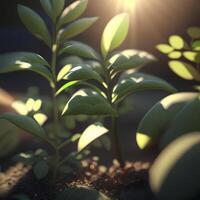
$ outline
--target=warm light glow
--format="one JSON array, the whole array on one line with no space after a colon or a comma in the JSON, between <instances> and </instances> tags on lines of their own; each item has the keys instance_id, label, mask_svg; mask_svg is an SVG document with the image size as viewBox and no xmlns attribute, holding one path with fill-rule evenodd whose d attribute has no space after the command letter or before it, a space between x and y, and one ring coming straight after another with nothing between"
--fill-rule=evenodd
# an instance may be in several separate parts
<instances>
[{"instance_id":1,"label":"warm light glow","mask_svg":"<svg viewBox=\"0 0 200 200\"><path fill-rule=\"evenodd\" d=\"M135 7L136 1L137 0L114 0L117 1L117 6L119 10L128 11L133 11Z\"/></svg>"}]
</instances>

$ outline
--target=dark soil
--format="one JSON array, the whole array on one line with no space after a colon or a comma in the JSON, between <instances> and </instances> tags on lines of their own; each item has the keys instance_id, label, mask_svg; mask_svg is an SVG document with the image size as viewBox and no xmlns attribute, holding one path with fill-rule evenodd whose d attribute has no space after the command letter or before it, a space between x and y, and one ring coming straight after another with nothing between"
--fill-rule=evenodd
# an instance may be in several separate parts
<instances>
[{"instance_id":1,"label":"dark soil","mask_svg":"<svg viewBox=\"0 0 200 200\"><path fill-rule=\"evenodd\" d=\"M109 167L98 165L98 161L96 157L91 160L86 160L82 162L83 166L83 171L77 173L75 177L65 181L60 185L63 187L75 187L76 185L80 185L94 188L99 191L105 194L113 199L128 200L135 200L133 199L142 200L150 200L154 198L150 190L148 183L148 170L151 164L147 162L126 162L122 169L116 159L113 161L113 165Z\"/></svg>"},{"instance_id":2,"label":"dark soil","mask_svg":"<svg viewBox=\"0 0 200 200\"><path fill-rule=\"evenodd\" d=\"M149 187L148 182L148 170L151 163L145 162L126 162L125 167L121 168L116 160L114 160L112 166L108 167L103 166L98 164L98 157L92 157L94 158L82 161L83 168L79 171L75 171L71 176L61 181L56 185L56 189L50 188L46 181L40 183L33 179L32 172L13 189L11 194L6 198L1 198L8 200L14 199L13 196L15 194L25 194L32 200L46 200L55 199L53 193L60 192L68 188L81 187L89 187L97 190L105 194L112 199L127 200L153 200L154 198ZM21 166L15 174L23 171ZM20 177L18 180L22 179ZM27 170L30 168L26 168ZM13 176L15 175L11 173Z\"/></svg>"}]
</instances>

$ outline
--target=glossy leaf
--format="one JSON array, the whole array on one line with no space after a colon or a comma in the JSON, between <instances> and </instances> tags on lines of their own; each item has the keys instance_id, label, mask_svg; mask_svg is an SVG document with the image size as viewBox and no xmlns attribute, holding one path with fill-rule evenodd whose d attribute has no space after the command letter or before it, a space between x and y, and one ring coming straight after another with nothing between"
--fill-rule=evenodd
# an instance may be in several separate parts
<instances>
[{"instance_id":1,"label":"glossy leaf","mask_svg":"<svg viewBox=\"0 0 200 200\"><path fill-rule=\"evenodd\" d=\"M46 13L49 17L52 17L52 9L51 0L40 0L40 3L42 7Z\"/></svg>"},{"instance_id":2,"label":"glossy leaf","mask_svg":"<svg viewBox=\"0 0 200 200\"><path fill-rule=\"evenodd\" d=\"M60 27L61 26L62 26L75 20L81 16L86 9L87 8L88 0L80 0L76 1L71 4L66 8L64 10L60 17L59 22L58 22Z\"/></svg>"},{"instance_id":3,"label":"glossy leaf","mask_svg":"<svg viewBox=\"0 0 200 200\"><path fill-rule=\"evenodd\" d=\"M41 126L35 121L31 118L27 116L24 116L12 113L6 113L1 115L0 114L0 119L6 120L13 124L19 128L33 135L38 137L43 138L45 137L45 133Z\"/></svg>"},{"instance_id":4,"label":"glossy leaf","mask_svg":"<svg viewBox=\"0 0 200 200\"><path fill-rule=\"evenodd\" d=\"M168 56L169 58L173 59L177 59L181 58L182 54L180 51L174 51L168 54Z\"/></svg>"},{"instance_id":5,"label":"glossy leaf","mask_svg":"<svg viewBox=\"0 0 200 200\"><path fill-rule=\"evenodd\" d=\"M90 27L96 22L98 18L96 17L89 17L85 18L82 18L72 23L65 28L60 31L59 34L60 41L61 43L74 37L85 31Z\"/></svg>"},{"instance_id":6,"label":"glossy leaf","mask_svg":"<svg viewBox=\"0 0 200 200\"><path fill-rule=\"evenodd\" d=\"M109 52L120 46L125 39L128 33L129 27L129 18L128 14L124 13L122 14L120 14L111 19L111 20L107 25L103 33L101 43L101 51L103 56L106 57Z\"/></svg>"},{"instance_id":7,"label":"glossy leaf","mask_svg":"<svg viewBox=\"0 0 200 200\"><path fill-rule=\"evenodd\" d=\"M51 82L52 82L52 75L48 68L42 65L48 65L48 63L40 56L34 53L24 52L12 52L14 53L9 53L0 55L0 75L1 73L5 73L23 70L30 70L35 72L41 75Z\"/></svg>"},{"instance_id":8,"label":"glossy leaf","mask_svg":"<svg viewBox=\"0 0 200 200\"><path fill-rule=\"evenodd\" d=\"M191 133L181 137L174 141L165 149L161 153L155 161L152 166L150 170L150 182L151 188L156 195L158 199L167 200L181 200L186 199L184 200L197 199L194 197L198 197L200 188L199 183L200 175L199 171L200 165L200 160L199 156L200 148L200 132L195 133Z\"/></svg>"},{"instance_id":9,"label":"glossy leaf","mask_svg":"<svg viewBox=\"0 0 200 200\"><path fill-rule=\"evenodd\" d=\"M200 53L198 52L187 51L183 53L183 56L188 60L192 62L199 63L200 63Z\"/></svg>"},{"instance_id":10,"label":"glossy leaf","mask_svg":"<svg viewBox=\"0 0 200 200\"><path fill-rule=\"evenodd\" d=\"M51 0L52 4L53 17L54 23L59 15L60 17L60 15L62 12L64 8L65 4L65 0Z\"/></svg>"},{"instance_id":11,"label":"glossy leaf","mask_svg":"<svg viewBox=\"0 0 200 200\"><path fill-rule=\"evenodd\" d=\"M38 162L33 166L33 171L35 175L38 180L42 179L47 176L47 175L49 171L49 167L46 161L42 160Z\"/></svg>"},{"instance_id":12,"label":"glossy leaf","mask_svg":"<svg viewBox=\"0 0 200 200\"><path fill-rule=\"evenodd\" d=\"M60 66L71 65L73 67L84 64L83 58L82 60L80 57L74 56L69 56L67 57L62 58L64 59L60 59L59 64Z\"/></svg>"},{"instance_id":13,"label":"glossy leaf","mask_svg":"<svg viewBox=\"0 0 200 200\"><path fill-rule=\"evenodd\" d=\"M160 52L164 54L168 54L172 52L173 50L174 52L174 48L167 44L160 44L155 47L160 51Z\"/></svg>"},{"instance_id":14,"label":"glossy leaf","mask_svg":"<svg viewBox=\"0 0 200 200\"><path fill-rule=\"evenodd\" d=\"M71 81L69 82L64 84L56 93L56 95L58 95L64 91L67 91L68 90L75 85L76 85L80 82L78 81Z\"/></svg>"},{"instance_id":15,"label":"glossy leaf","mask_svg":"<svg viewBox=\"0 0 200 200\"><path fill-rule=\"evenodd\" d=\"M134 73L128 74L128 72L124 74L123 74L119 80L117 84L114 88L113 93L113 101L115 101L115 102L123 99L129 95L136 92L148 90L163 90L169 92L174 92L176 91L175 88L165 81L157 77L150 75L149 75L142 73Z\"/></svg>"},{"instance_id":16,"label":"glossy leaf","mask_svg":"<svg viewBox=\"0 0 200 200\"><path fill-rule=\"evenodd\" d=\"M200 37L200 27L190 27L187 31L187 32L192 39L199 39Z\"/></svg>"},{"instance_id":17,"label":"glossy leaf","mask_svg":"<svg viewBox=\"0 0 200 200\"><path fill-rule=\"evenodd\" d=\"M187 93L178 93L170 95L166 97L154 105L145 115L141 121L139 125L137 130L136 137L137 145L138 145L140 149L144 149L152 145L153 144L157 143L160 138L164 133L164 132L168 127L170 122L174 119L176 115L186 104L186 103L190 102L195 99L198 95L198 93L195 93L189 92Z\"/></svg>"},{"instance_id":18,"label":"glossy leaf","mask_svg":"<svg viewBox=\"0 0 200 200\"><path fill-rule=\"evenodd\" d=\"M83 89L78 91L70 98L70 99L67 103L62 113L62 114L75 115L99 115L116 115L116 112L107 101L106 99L96 92L92 90L88 89Z\"/></svg>"},{"instance_id":19,"label":"glossy leaf","mask_svg":"<svg viewBox=\"0 0 200 200\"><path fill-rule=\"evenodd\" d=\"M191 65L187 63L179 61L170 61L169 64L170 69L177 75L182 78L188 80L200 80L200 75L196 69Z\"/></svg>"},{"instance_id":20,"label":"glossy leaf","mask_svg":"<svg viewBox=\"0 0 200 200\"><path fill-rule=\"evenodd\" d=\"M63 78L65 80L73 81L78 80L89 80L91 79L96 80L100 82L104 82L103 81L101 77L97 72L93 71L90 67L82 65L83 66L78 66L71 69Z\"/></svg>"},{"instance_id":21,"label":"glossy leaf","mask_svg":"<svg viewBox=\"0 0 200 200\"><path fill-rule=\"evenodd\" d=\"M88 88L92 89L100 95L106 98L106 96L104 92L99 89L99 88L92 84L88 83L84 81L72 81L65 83L56 93L56 95L58 95L63 92L65 91L66 93L71 87L79 85L90 87Z\"/></svg>"},{"instance_id":22,"label":"glossy leaf","mask_svg":"<svg viewBox=\"0 0 200 200\"><path fill-rule=\"evenodd\" d=\"M93 69L91 70L93 70L98 73L98 74L103 76L104 72L104 70L102 66L99 62L91 60L88 60L84 62L85 64L91 66L89 67Z\"/></svg>"},{"instance_id":23,"label":"glossy leaf","mask_svg":"<svg viewBox=\"0 0 200 200\"><path fill-rule=\"evenodd\" d=\"M171 36L170 36L169 40L169 44L175 49L179 50L183 49L185 44L184 40L181 36L177 35L173 35Z\"/></svg>"},{"instance_id":24,"label":"glossy leaf","mask_svg":"<svg viewBox=\"0 0 200 200\"><path fill-rule=\"evenodd\" d=\"M126 50L125 50L117 54L116 54L109 59L111 60L109 60L111 64L113 69L116 71L126 70L128 69L140 67L145 65L156 60L156 58L152 55L144 51L141 51L130 49Z\"/></svg>"},{"instance_id":25,"label":"glossy leaf","mask_svg":"<svg viewBox=\"0 0 200 200\"><path fill-rule=\"evenodd\" d=\"M108 128L107 130L101 123L96 123L94 124L93 124L86 128L84 132L82 134L78 142L78 152L82 151L83 150L89 145L93 142L98 138L107 133L108 132Z\"/></svg>"},{"instance_id":26,"label":"glossy leaf","mask_svg":"<svg viewBox=\"0 0 200 200\"><path fill-rule=\"evenodd\" d=\"M188 102L184 107L176 116L172 122L164 135L161 140L160 147L161 145L161 148L165 147L165 146L175 139L181 136L181 135L189 133L189 132L200 131L200 125L199 121L200 111L200 97L197 97L196 99L191 102Z\"/></svg>"},{"instance_id":27,"label":"glossy leaf","mask_svg":"<svg viewBox=\"0 0 200 200\"><path fill-rule=\"evenodd\" d=\"M97 191L97 190L89 188L90 187L75 187L77 188L72 188L66 189L62 192L57 195L56 200L68 200L66 199L75 200L106 200L110 200L110 198L109 198L100 192Z\"/></svg>"},{"instance_id":28,"label":"glossy leaf","mask_svg":"<svg viewBox=\"0 0 200 200\"><path fill-rule=\"evenodd\" d=\"M70 64L65 65L64 67L62 67L57 76L57 81L61 81L68 72L69 74L69 72L72 68L73 66Z\"/></svg>"},{"instance_id":29,"label":"glossy leaf","mask_svg":"<svg viewBox=\"0 0 200 200\"><path fill-rule=\"evenodd\" d=\"M98 54L93 48L86 44L80 42L74 41L69 41L65 43L63 47L59 53L60 54L66 53L72 55L74 55L85 58L97 60L99 59L99 55Z\"/></svg>"},{"instance_id":30,"label":"glossy leaf","mask_svg":"<svg viewBox=\"0 0 200 200\"><path fill-rule=\"evenodd\" d=\"M50 47L51 47L51 37L47 27L45 23L41 17L35 12L31 9L27 7L22 5L18 5L18 13L21 20L27 29L34 35L38 38L42 40Z\"/></svg>"},{"instance_id":31,"label":"glossy leaf","mask_svg":"<svg viewBox=\"0 0 200 200\"><path fill-rule=\"evenodd\" d=\"M192 45L192 49L195 51L200 51L200 40L197 40L193 42Z\"/></svg>"}]
</instances>

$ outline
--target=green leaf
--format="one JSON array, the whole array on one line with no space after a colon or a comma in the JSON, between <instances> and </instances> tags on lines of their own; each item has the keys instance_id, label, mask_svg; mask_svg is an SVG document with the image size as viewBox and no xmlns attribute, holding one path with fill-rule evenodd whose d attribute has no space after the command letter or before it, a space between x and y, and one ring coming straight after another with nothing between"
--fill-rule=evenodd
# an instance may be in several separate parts
<instances>
[{"instance_id":1,"label":"green leaf","mask_svg":"<svg viewBox=\"0 0 200 200\"><path fill-rule=\"evenodd\" d=\"M120 46L125 39L128 33L129 27L129 17L127 13L122 13L124 14L120 14L111 19L111 20L107 25L103 33L101 43L101 48L102 54L104 57L105 58L109 52Z\"/></svg>"},{"instance_id":2,"label":"green leaf","mask_svg":"<svg viewBox=\"0 0 200 200\"><path fill-rule=\"evenodd\" d=\"M0 115L0 119L9 121L9 122L13 124L19 128L33 135L38 137L43 138L45 137L45 133L41 126L34 120L31 118L27 116L24 116L12 113L7 113Z\"/></svg>"},{"instance_id":3,"label":"green leaf","mask_svg":"<svg viewBox=\"0 0 200 200\"><path fill-rule=\"evenodd\" d=\"M200 75L196 69L191 65L187 63L179 61L177 61L173 60L168 63L170 68L175 74L184 79L189 80L200 80Z\"/></svg>"},{"instance_id":4,"label":"green leaf","mask_svg":"<svg viewBox=\"0 0 200 200\"><path fill-rule=\"evenodd\" d=\"M77 66L71 69L63 78L65 80L73 81L78 80L90 80L92 79L100 82L101 84L103 81L103 80L99 74L91 69L89 66L85 65L86 66L82 65L83 66L79 65L81 66Z\"/></svg>"},{"instance_id":5,"label":"green leaf","mask_svg":"<svg viewBox=\"0 0 200 200\"><path fill-rule=\"evenodd\" d=\"M52 4L53 17L53 21L56 22L57 17L60 16L60 15L62 12L64 8L65 4L65 0L51 0Z\"/></svg>"},{"instance_id":6,"label":"green leaf","mask_svg":"<svg viewBox=\"0 0 200 200\"><path fill-rule=\"evenodd\" d=\"M84 149L98 138L107 133L108 132L108 128L107 130L101 123L97 123L93 124L87 127L81 136L78 142L78 152L83 151Z\"/></svg>"},{"instance_id":7,"label":"green leaf","mask_svg":"<svg viewBox=\"0 0 200 200\"><path fill-rule=\"evenodd\" d=\"M51 47L51 37L47 27L45 23L41 17L35 12L31 9L27 7L22 5L18 5L18 13L21 20L27 29L34 35L38 38L42 40L50 47Z\"/></svg>"},{"instance_id":8,"label":"green leaf","mask_svg":"<svg viewBox=\"0 0 200 200\"><path fill-rule=\"evenodd\" d=\"M200 111L200 98L198 97L192 101L187 103L184 107L176 116L170 125L163 137L162 137L160 145L162 149L164 147L172 141L177 138L184 134L186 134L190 132L200 131L200 125L199 121Z\"/></svg>"},{"instance_id":9,"label":"green leaf","mask_svg":"<svg viewBox=\"0 0 200 200\"><path fill-rule=\"evenodd\" d=\"M168 54L168 56L169 58L173 59L177 59L181 58L182 54L180 51L174 51Z\"/></svg>"},{"instance_id":10,"label":"green leaf","mask_svg":"<svg viewBox=\"0 0 200 200\"><path fill-rule=\"evenodd\" d=\"M86 60L88 61L84 61L85 64L90 66L93 70L97 72L98 74L103 76L104 72L104 70L102 66L99 62L91 60Z\"/></svg>"},{"instance_id":11,"label":"green leaf","mask_svg":"<svg viewBox=\"0 0 200 200\"><path fill-rule=\"evenodd\" d=\"M112 67L115 71L119 71L124 70L135 68L143 66L151 62L156 61L156 58L152 55L144 51L141 51L130 49L126 50L125 50L117 54L116 54L110 58L109 62L110 62Z\"/></svg>"},{"instance_id":12,"label":"green leaf","mask_svg":"<svg viewBox=\"0 0 200 200\"><path fill-rule=\"evenodd\" d=\"M150 170L150 183L152 191L155 193L158 199L167 200L171 200L196 199L199 195L199 188L200 190L199 183L200 175L199 171L200 165L200 160L199 156L200 148L200 132L188 134L179 138L173 142L163 151L161 153L155 161L152 166Z\"/></svg>"},{"instance_id":13,"label":"green leaf","mask_svg":"<svg viewBox=\"0 0 200 200\"><path fill-rule=\"evenodd\" d=\"M184 40L181 36L177 35L173 35L171 36L170 36L169 40L169 44L175 49L180 50L184 48L185 44Z\"/></svg>"},{"instance_id":14,"label":"green leaf","mask_svg":"<svg viewBox=\"0 0 200 200\"><path fill-rule=\"evenodd\" d=\"M169 124L173 120L175 116L186 104L186 103L190 102L195 99L198 95L198 93L186 92L188 93L178 93L170 95L166 97L154 105L145 115L141 121L139 125L137 130L136 137L137 145L138 145L140 149L144 149L152 145L152 144L156 144L164 132L167 128Z\"/></svg>"},{"instance_id":15,"label":"green leaf","mask_svg":"<svg viewBox=\"0 0 200 200\"><path fill-rule=\"evenodd\" d=\"M200 37L200 27L190 27L187 31L188 35L193 39L199 39Z\"/></svg>"},{"instance_id":16,"label":"green leaf","mask_svg":"<svg viewBox=\"0 0 200 200\"><path fill-rule=\"evenodd\" d=\"M61 81L68 72L69 74L69 72L72 68L73 66L70 64L65 65L64 67L62 67L57 76L57 81Z\"/></svg>"},{"instance_id":17,"label":"green leaf","mask_svg":"<svg viewBox=\"0 0 200 200\"><path fill-rule=\"evenodd\" d=\"M156 46L157 50L158 50L162 53L164 54L168 54L172 52L173 50L174 52L174 48L167 44L160 44Z\"/></svg>"},{"instance_id":18,"label":"green leaf","mask_svg":"<svg viewBox=\"0 0 200 200\"><path fill-rule=\"evenodd\" d=\"M52 17L52 8L51 1L49 0L40 0L40 3L46 14L50 17Z\"/></svg>"},{"instance_id":19,"label":"green leaf","mask_svg":"<svg viewBox=\"0 0 200 200\"><path fill-rule=\"evenodd\" d=\"M59 34L60 42L62 43L76 36L85 31L90 27L97 21L98 17L88 17L86 18L82 18L72 23L65 28L60 30Z\"/></svg>"},{"instance_id":20,"label":"green leaf","mask_svg":"<svg viewBox=\"0 0 200 200\"><path fill-rule=\"evenodd\" d=\"M195 51L200 51L200 40L197 40L193 42L192 45L192 49Z\"/></svg>"},{"instance_id":21,"label":"green leaf","mask_svg":"<svg viewBox=\"0 0 200 200\"><path fill-rule=\"evenodd\" d=\"M56 95L58 95L64 91L66 92L72 87L76 85L83 85L88 87L92 89L98 93L100 95L106 98L106 96L104 92L99 89L99 88L92 84L82 81L72 81L65 83L56 93Z\"/></svg>"},{"instance_id":22,"label":"green leaf","mask_svg":"<svg viewBox=\"0 0 200 200\"><path fill-rule=\"evenodd\" d=\"M67 103L62 113L63 116L64 114L71 115L95 115L108 115L108 116L112 115L116 115L116 112L107 101L105 98L96 92L92 90L88 89L83 89L78 91L70 98L70 99Z\"/></svg>"},{"instance_id":23,"label":"green leaf","mask_svg":"<svg viewBox=\"0 0 200 200\"><path fill-rule=\"evenodd\" d=\"M71 4L66 8L65 9L61 15L58 24L59 22L59 26L63 26L64 25L75 20L81 16L86 9L88 4L88 0L80 0L76 1Z\"/></svg>"},{"instance_id":24,"label":"green leaf","mask_svg":"<svg viewBox=\"0 0 200 200\"><path fill-rule=\"evenodd\" d=\"M71 65L73 67L84 64L83 59L79 58L81 57L73 56L67 56L69 57L64 57L64 58L60 60L59 64L60 66Z\"/></svg>"},{"instance_id":25,"label":"green leaf","mask_svg":"<svg viewBox=\"0 0 200 200\"><path fill-rule=\"evenodd\" d=\"M75 200L106 200L110 200L110 198L109 198L100 192L97 191L97 190L87 187L75 187L77 188L72 188L66 189L62 192L57 194L56 200L68 200L66 199Z\"/></svg>"},{"instance_id":26,"label":"green leaf","mask_svg":"<svg viewBox=\"0 0 200 200\"><path fill-rule=\"evenodd\" d=\"M56 93L56 95L58 95L64 91L67 91L68 90L75 85L76 85L80 82L78 81L71 81L67 83L62 86Z\"/></svg>"},{"instance_id":27,"label":"green leaf","mask_svg":"<svg viewBox=\"0 0 200 200\"><path fill-rule=\"evenodd\" d=\"M80 42L74 41L69 41L65 43L63 47L60 51L59 54L68 53L66 54L75 55L81 57L90 59L99 60L99 56L100 57L98 54L93 48L86 44Z\"/></svg>"},{"instance_id":28,"label":"green leaf","mask_svg":"<svg viewBox=\"0 0 200 200\"><path fill-rule=\"evenodd\" d=\"M124 98L133 93L141 91L150 90L163 90L169 92L175 92L176 90L175 88L165 81L157 77L150 75L142 73L134 73L128 74L128 72L124 74L123 74L116 85L113 90L113 100L114 102L123 100Z\"/></svg>"},{"instance_id":29,"label":"green leaf","mask_svg":"<svg viewBox=\"0 0 200 200\"><path fill-rule=\"evenodd\" d=\"M183 53L183 56L188 60L192 62L199 63L200 63L200 53L198 52L187 51Z\"/></svg>"},{"instance_id":30,"label":"green leaf","mask_svg":"<svg viewBox=\"0 0 200 200\"><path fill-rule=\"evenodd\" d=\"M47 176L47 175L49 171L49 167L46 161L42 160L38 162L33 166L33 171L35 175L38 180L42 179Z\"/></svg>"},{"instance_id":31,"label":"green leaf","mask_svg":"<svg viewBox=\"0 0 200 200\"><path fill-rule=\"evenodd\" d=\"M46 60L45 60L40 56L38 54L26 52L15 52L11 53L8 53L0 55L0 75L1 73L5 73L23 70L30 70L35 72L41 75L51 82L52 84L52 75L49 69L44 66L44 65L49 66L49 65Z\"/></svg>"}]
</instances>

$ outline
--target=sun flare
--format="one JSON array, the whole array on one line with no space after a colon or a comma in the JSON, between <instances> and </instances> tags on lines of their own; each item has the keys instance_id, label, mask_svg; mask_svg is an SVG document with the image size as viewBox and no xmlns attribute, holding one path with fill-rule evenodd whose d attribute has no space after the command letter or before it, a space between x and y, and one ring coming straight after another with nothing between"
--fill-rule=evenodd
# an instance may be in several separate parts
<instances>
[{"instance_id":1,"label":"sun flare","mask_svg":"<svg viewBox=\"0 0 200 200\"><path fill-rule=\"evenodd\" d=\"M117 5L118 9L120 9L126 11L133 11L135 7L136 1L137 0L117 0Z\"/></svg>"}]
</instances>

